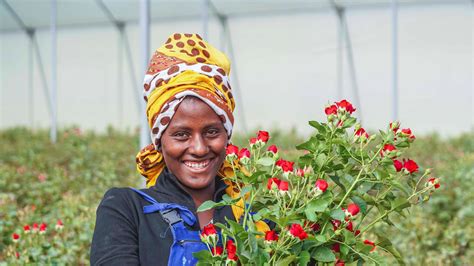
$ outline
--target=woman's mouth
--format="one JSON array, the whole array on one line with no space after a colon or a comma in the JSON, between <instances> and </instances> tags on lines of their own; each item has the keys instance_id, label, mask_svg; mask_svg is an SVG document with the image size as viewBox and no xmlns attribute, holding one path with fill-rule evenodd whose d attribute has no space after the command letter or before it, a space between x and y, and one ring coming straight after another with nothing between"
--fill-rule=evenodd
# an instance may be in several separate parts
<instances>
[{"instance_id":1,"label":"woman's mouth","mask_svg":"<svg viewBox=\"0 0 474 266\"><path fill-rule=\"evenodd\" d=\"M206 159L208 160L196 161L191 161L187 160L183 161L183 164L189 169L194 172L202 172L206 170L211 163L212 160L210 159Z\"/></svg>"}]
</instances>

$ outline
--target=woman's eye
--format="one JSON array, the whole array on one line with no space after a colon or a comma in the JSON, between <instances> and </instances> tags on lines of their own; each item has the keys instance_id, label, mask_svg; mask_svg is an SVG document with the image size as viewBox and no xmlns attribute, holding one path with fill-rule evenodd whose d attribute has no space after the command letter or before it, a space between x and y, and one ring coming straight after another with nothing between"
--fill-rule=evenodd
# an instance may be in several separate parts
<instances>
[{"instance_id":1,"label":"woman's eye","mask_svg":"<svg viewBox=\"0 0 474 266\"><path fill-rule=\"evenodd\" d=\"M188 137L186 136L188 136L186 132L177 132L173 134L173 137L175 137L179 139L184 139Z\"/></svg>"},{"instance_id":2,"label":"woman's eye","mask_svg":"<svg viewBox=\"0 0 474 266\"><path fill-rule=\"evenodd\" d=\"M219 132L219 130L215 129L209 129L207 132L208 135L213 136L217 135Z\"/></svg>"}]
</instances>

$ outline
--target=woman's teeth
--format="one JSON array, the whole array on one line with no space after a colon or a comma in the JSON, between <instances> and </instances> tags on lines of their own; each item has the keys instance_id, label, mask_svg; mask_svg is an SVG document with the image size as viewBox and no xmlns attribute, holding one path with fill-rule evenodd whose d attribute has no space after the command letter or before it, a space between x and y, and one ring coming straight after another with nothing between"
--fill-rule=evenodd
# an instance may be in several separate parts
<instances>
[{"instance_id":1,"label":"woman's teeth","mask_svg":"<svg viewBox=\"0 0 474 266\"><path fill-rule=\"evenodd\" d=\"M184 164L189 167L192 168L196 169L200 169L204 168L208 166L210 162L210 160L205 160L207 161L198 162L184 161Z\"/></svg>"}]
</instances>

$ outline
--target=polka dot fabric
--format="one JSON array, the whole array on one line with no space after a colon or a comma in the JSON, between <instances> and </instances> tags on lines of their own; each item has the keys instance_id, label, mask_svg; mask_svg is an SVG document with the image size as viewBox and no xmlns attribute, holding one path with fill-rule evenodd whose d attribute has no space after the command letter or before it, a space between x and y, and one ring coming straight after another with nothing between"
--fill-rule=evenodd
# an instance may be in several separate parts
<instances>
[{"instance_id":1,"label":"polka dot fabric","mask_svg":"<svg viewBox=\"0 0 474 266\"><path fill-rule=\"evenodd\" d=\"M235 101L232 94L228 75L230 71L230 62L224 54L206 42L197 34L187 34L175 33L169 37L164 45L157 49L151 58L147 72L144 78L144 90L143 97L146 103L146 112L151 132L152 144L142 149L137 156L137 170L147 178L147 187L156 184L156 179L164 168L164 161L161 154L157 151L160 146L160 139L180 104L185 97L192 96L199 98L210 106L220 118L230 139L234 122L233 111L235 107Z\"/></svg>"}]
</instances>

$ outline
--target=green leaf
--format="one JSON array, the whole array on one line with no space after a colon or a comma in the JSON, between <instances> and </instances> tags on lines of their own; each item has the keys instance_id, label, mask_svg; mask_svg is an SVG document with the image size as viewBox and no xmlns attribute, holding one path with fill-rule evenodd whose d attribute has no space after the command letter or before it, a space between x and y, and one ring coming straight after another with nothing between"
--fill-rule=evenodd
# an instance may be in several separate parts
<instances>
[{"instance_id":1,"label":"green leaf","mask_svg":"<svg viewBox=\"0 0 474 266\"><path fill-rule=\"evenodd\" d=\"M357 189L357 192L361 194L365 194L368 191L373 187L374 183L368 182L362 182Z\"/></svg>"},{"instance_id":2,"label":"green leaf","mask_svg":"<svg viewBox=\"0 0 474 266\"><path fill-rule=\"evenodd\" d=\"M314 210L310 208L308 207L310 206L306 206L305 210L304 210L306 217L309 221L316 222L317 220L317 216Z\"/></svg>"},{"instance_id":3,"label":"green leaf","mask_svg":"<svg viewBox=\"0 0 474 266\"><path fill-rule=\"evenodd\" d=\"M270 166L274 164L274 159L269 157L262 157L264 158L260 158L256 163L260 165L266 166Z\"/></svg>"},{"instance_id":4,"label":"green leaf","mask_svg":"<svg viewBox=\"0 0 474 266\"><path fill-rule=\"evenodd\" d=\"M332 181L336 183L338 186L342 188L345 193L346 189L344 185L340 182L340 180L339 176L332 175L328 176L330 177Z\"/></svg>"},{"instance_id":5,"label":"green leaf","mask_svg":"<svg viewBox=\"0 0 474 266\"><path fill-rule=\"evenodd\" d=\"M311 137L309 140L296 146L296 149L301 150L307 150L311 152L315 152L317 149L317 145L315 144L319 141L314 137Z\"/></svg>"},{"instance_id":6,"label":"green leaf","mask_svg":"<svg viewBox=\"0 0 474 266\"><path fill-rule=\"evenodd\" d=\"M330 216L334 219L338 220L343 221L345 217L345 212L340 209L335 209L330 212Z\"/></svg>"},{"instance_id":7,"label":"green leaf","mask_svg":"<svg viewBox=\"0 0 474 266\"><path fill-rule=\"evenodd\" d=\"M324 164L327 158L328 157L324 154L322 153L318 155L315 160L316 164L320 167Z\"/></svg>"},{"instance_id":8,"label":"green leaf","mask_svg":"<svg viewBox=\"0 0 474 266\"><path fill-rule=\"evenodd\" d=\"M242 197L246 196L244 195L251 191L253 187L251 186L253 185L245 185L247 186L243 187L240 193L240 196Z\"/></svg>"},{"instance_id":9,"label":"green leaf","mask_svg":"<svg viewBox=\"0 0 474 266\"><path fill-rule=\"evenodd\" d=\"M197 211L197 212L201 212L212 209L213 208L217 205L219 204L213 201L209 200L207 201L206 201L200 205Z\"/></svg>"},{"instance_id":10,"label":"green leaf","mask_svg":"<svg viewBox=\"0 0 474 266\"><path fill-rule=\"evenodd\" d=\"M312 258L313 258L319 262L332 262L336 260L336 258L334 254L329 248L325 247L317 247L312 254Z\"/></svg>"},{"instance_id":11,"label":"green leaf","mask_svg":"<svg viewBox=\"0 0 474 266\"><path fill-rule=\"evenodd\" d=\"M276 266L287 266L291 264L291 262L293 262L296 258L296 256L295 255L291 255L287 257L286 257L281 260L277 261Z\"/></svg>"},{"instance_id":12,"label":"green leaf","mask_svg":"<svg viewBox=\"0 0 474 266\"><path fill-rule=\"evenodd\" d=\"M212 260L212 256L209 250L205 249L198 252L193 252L192 256L193 255L196 258L201 262L211 262Z\"/></svg>"},{"instance_id":13,"label":"green leaf","mask_svg":"<svg viewBox=\"0 0 474 266\"><path fill-rule=\"evenodd\" d=\"M298 265L301 265L306 266L309 262L311 257L309 252L306 250L305 250L300 253L299 258Z\"/></svg>"},{"instance_id":14,"label":"green leaf","mask_svg":"<svg viewBox=\"0 0 474 266\"><path fill-rule=\"evenodd\" d=\"M353 196L352 195L351 200L359 206L362 213L366 213L367 209L367 203L361 198L357 196Z\"/></svg>"},{"instance_id":15,"label":"green leaf","mask_svg":"<svg viewBox=\"0 0 474 266\"><path fill-rule=\"evenodd\" d=\"M397 261L399 265L405 265L405 262L404 262L400 253L393 245L390 240L386 237L380 234L376 233L378 239L378 243L376 243L376 245L381 247L388 251Z\"/></svg>"},{"instance_id":16,"label":"green leaf","mask_svg":"<svg viewBox=\"0 0 474 266\"><path fill-rule=\"evenodd\" d=\"M409 189L398 181L397 180L393 180L392 183L393 186L401 190L406 196L410 195L411 191L410 193Z\"/></svg>"},{"instance_id":17,"label":"green leaf","mask_svg":"<svg viewBox=\"0 0 474 266\"><path fill-rule=\"evenodd\" d=\"M411 206L411 204L404 198L398 198L393 201L391 201L391 208L399 212L406 208Z\"/></svg>"},{"instance_id":18,"label":"green leaf","mask_svg":"<svg viewBox=\"0 0 474 266\"><path fill-rule=\"evenodd\" d=\"M309 125L317 129L319 133L324 134L326 133L326 129L323 125L316 121L309 121Z\"/></svg>"},{"instance_id":19,"label":"green leaf","mask_svg":"<svg viewBox=\"0 0 474 266\"><path fill-rule=\"evenodd\" d=\"M357 119L354 117L349 117L344 123L344 127L347 128L345 127L350 127L354 125L356 123Z\"/></svg>"},{"instance_id":20,"label":"green leaf","mask_svg":"<svg viewBox=\"0 0 474 266\"><path fill-rule=\"evenodd\" d=\"M332 201L332 197L330 193L326 192L319 198L317 198L309 202L306 208L311 210L315 212L324 212L330 204Z\"/></svg>"}]
</instances>

